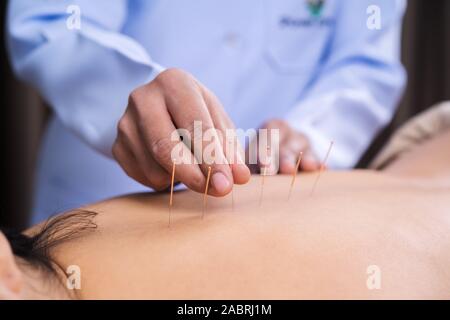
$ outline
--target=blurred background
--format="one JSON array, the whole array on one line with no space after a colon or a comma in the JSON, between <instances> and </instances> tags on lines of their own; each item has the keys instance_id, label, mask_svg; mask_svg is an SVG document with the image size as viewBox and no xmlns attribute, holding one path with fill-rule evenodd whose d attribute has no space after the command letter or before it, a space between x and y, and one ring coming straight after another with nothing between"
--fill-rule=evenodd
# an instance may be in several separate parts
<instances>
[{"instance_id":1,"label":"blurred background","mask_svg":"<svg viewBox=\"0 0 450 320\"><path fill-rule=\"evenodd\" d=\"M1 192L0 215L0 226L20 229L26 227L31 206L34 168L41 136L50 111L35 91L19 82L13 75L9 65L5 47L5 15L7 1L1 1L0 15L0 54L2 94L0 98L2 109L1 143L3 187L6 188ZM363 168L374 156L396 128L414 115L443 100L450 100L450 0L408 0L408 8L404 22L402 59L408 73L408 85L395 117L391 124L378 137L360 161L358 167Z\"/></svg>"}]
</instances>

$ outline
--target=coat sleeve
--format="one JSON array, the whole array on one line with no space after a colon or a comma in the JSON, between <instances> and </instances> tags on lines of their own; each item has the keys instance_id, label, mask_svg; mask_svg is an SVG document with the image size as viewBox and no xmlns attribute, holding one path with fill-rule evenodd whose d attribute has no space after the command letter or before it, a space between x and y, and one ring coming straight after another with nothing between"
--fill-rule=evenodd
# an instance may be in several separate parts
<instances>
[{"instance_id":1,"label":"coat sleeve","mask_svg":"<svg viewBox=\"0 0 450 320\"><path fill-rule=\"evenodd\" d=\"M120 32L129 17L127 16L128 0L77 0L73 1L49 0L15 0L9 2L7 26L8 49L13 67L18 76L36 88L62 121L67 128L92 147L106 155L111 156L111 148L116 136L116 125L126 107L129 94L136 87L152 80L163 68L153 61L143 47L135 40Z\"/></svg>"}]
</instances>

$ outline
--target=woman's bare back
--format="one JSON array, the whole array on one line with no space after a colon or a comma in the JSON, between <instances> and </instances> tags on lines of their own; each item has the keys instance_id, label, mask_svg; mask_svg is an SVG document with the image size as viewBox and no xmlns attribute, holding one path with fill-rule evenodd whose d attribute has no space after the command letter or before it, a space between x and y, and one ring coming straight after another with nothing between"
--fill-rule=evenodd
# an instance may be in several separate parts
<instances>
[{"instance_id":1,"label":"woman's bare back","mask_svg":"<svg viewBox=\"0 0 450 320\"><path fill-rule=\"evenodd\" d=\"M82 272L82 288L79 298L223 298L227 299L316 298L450 298L450 213L450 190L421 180L411 180L368 171L355 171L338 173L327 172L322 177L314 194L309 195L316 175L299 175L291 200L287 200L290 176L266 177L263 203L259 206L261 178L255 175L250 183L234 189L235 205L233 210L231 197L219 199L209 197L205 216L202 220L202 196L189 191L175 193L171 227L168 227L168 195L133 195L107 201L87 207L99 213L96 219L98 231L80 240L62 245L53 255L63 266L78 265ZM378 274L381 287L376 282Z\"/></svg>"}]
</instances>

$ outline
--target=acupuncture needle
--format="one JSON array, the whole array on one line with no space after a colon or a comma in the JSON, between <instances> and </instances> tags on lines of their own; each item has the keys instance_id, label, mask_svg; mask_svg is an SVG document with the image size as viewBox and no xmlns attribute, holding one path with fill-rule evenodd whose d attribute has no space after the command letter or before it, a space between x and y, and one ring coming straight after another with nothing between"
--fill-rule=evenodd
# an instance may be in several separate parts
<instances>
[{"instance_id":1,"label":"acupuncture needle","mask_svg":"<svg viewBox=\"0 0 450 320\"><path fill-rule=\"evenodd\" d=\"M325 157L322 162L318 173L311 191L310 196L312 196L313 195L316 188L318 182L321 176L321 175L325 168L326 164L327 161L334 143L335 142L331 141L330 144L329 148Z\"/></svg>"},{"instance_id":2,"label":"acupuncture needle","mask_svg":"<svg viewBox=\"0 0 450 320\"><path fill-rule=\"evenodd\" d=\"M235 209L234 189L234 185L233 188L231 192L232 209L233 213Z\"/></svg>"},{"instance_id":3,"label":"acupuncture needle","mask_svg":"<svg viewBox=\"0 0 450 320\"><path fill-rule=\"evenodd\" d=\"M260 208L262 205L262 203L264 191L265 177L267 173L267 167L264 167L263 171L261 187L259 203Z\"/></svg>"},{"instance_id":4,"label":"acupuncture needle","mask_svg":"<svg viewBox=\"0 0 450 320\"><path fill-rule=\"evenodd\" d=\"M298 172L303 156L303 152L300 152L300 154L297 162L295 168L295 172L294 170L292 180L291 182L289 191L288 196L288 202L290 199L291 195L296 179Z\"/></svg>"},{"instance_id":5,"label":"acupuncture needle","mask_svg":"<svg viewBox=\"0 0 450 320\"><path fill-rule=\"evenodd\" d=\"M209 165L208 169L208 172L206 184L205 189L203 200L203 206L202 219L203 219L205 214L207 202L207 197L209 185L211 173L211 167Z\"/></svg>"},{"instance_id":6,"label":"acupuncture needle","mask_svg":"<svg viewBox=\"0 0 450 320\"><path fill-rule=\"evenodd\" d=\"M171 221L171 217L173 202L174 183L175 172L176 168L175 170L176 165L174 160L173 163L172 169L171 184L170 196L169 205L169 220L168 225L170 229Z\"/></svg>"},{"instance_id":7,"label":"acupuncture needle","mask_svg":"<svg viewBox=\"0 0 450 320\"><path fill-rule=\"evenodd\" d=\"M262 178L261 187L259 203L260 208L262 205L262 203L264 192L265 177L267 173L267 169L270 165L270 155L269 157L268 164L265 166L264 166ZM270 146L267 146L267 151L269 155L270 153Z\"/></svg>"}]
</instances>

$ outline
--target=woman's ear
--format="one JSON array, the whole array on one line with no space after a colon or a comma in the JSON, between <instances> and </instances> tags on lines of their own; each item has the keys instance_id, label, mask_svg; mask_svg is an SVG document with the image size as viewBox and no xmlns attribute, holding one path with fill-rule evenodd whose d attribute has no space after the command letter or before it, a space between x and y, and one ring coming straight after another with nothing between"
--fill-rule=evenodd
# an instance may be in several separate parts
<instances>
[{"instance_id":1,"label":"woman's ear","mask_svg":"<svg viewBox=\"0 0 450 320\"><path fill-rule=\"evenodd\" d=\"M23 277L21 272L16 262L10 245L8 241L2 232L0 232L0 299L20 299L20 293L23 287Z\"/></svg>"}]
</instances>

